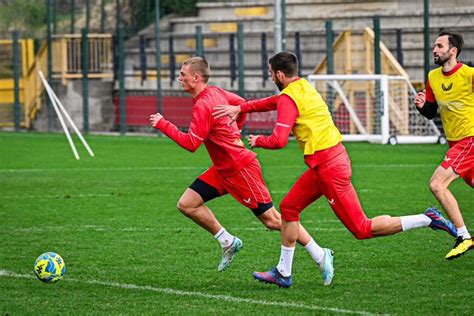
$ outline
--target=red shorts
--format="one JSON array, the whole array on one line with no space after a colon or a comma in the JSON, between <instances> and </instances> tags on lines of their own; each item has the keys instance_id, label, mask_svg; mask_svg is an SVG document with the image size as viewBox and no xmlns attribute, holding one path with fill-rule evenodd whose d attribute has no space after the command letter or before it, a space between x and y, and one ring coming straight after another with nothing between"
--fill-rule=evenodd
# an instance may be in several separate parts
<instances>
[{"instance_id":1,"label":"red shorts","mask_svg":"<svg viewBox=\"0 0 474 316\"><path fill-rule=\"evenodd\" d=\"M224 177L217 171L215 167L211 167L198 177L198 178L190 187L201 195L205 202L216 197L224 195L228 193L232 195L238 202L252 210L257 217L273 206L271 197L262 175L261 167L257 159L253 159L249 164L234 175ZM215 189L214 194L212 189Z\"/></svg>"},{"instance_id":2,"label":"red shorts","mask_svg":"<svg viewBox=\"0 0 474 316\"><path fill-rule=\"evenodd\" d=\"M363 239L372 238L372 222L367 217L363 211L357 195L351 181L352 174L350 161L346 151L344 150L325 162L308 170L302 174L285 197L281 203L280 208L282 219L289 221L299 221L301 212L309 205L323 195L325 196L336 215L351 233L358 239Z\"/></svg>"},{"instance_id":3,"label":"red shorts","mask_svg":"<svg viewBox=\"0 0 474 316\"><path fill-rule=\"evenodd\" d=\"M442 167L446 169L451 166L455 173L459 175L466 183L472 187L474 187L474 136L471 136L458 141L453 142L449 142L450 148L446 154L444 160L441 164Z\"/></svg>"}]
</instances>

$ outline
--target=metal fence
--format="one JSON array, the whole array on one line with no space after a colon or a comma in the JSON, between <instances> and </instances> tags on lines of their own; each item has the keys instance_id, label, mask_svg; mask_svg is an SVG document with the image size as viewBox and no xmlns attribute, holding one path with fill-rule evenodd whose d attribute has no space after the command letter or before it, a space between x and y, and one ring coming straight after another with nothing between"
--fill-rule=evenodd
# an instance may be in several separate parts
<instances>
[{"instance_id":1,"label":"metal fence","mask_svg":"<svg viewBox=\"0 0 474 316\"><path fill-rule=\"evenodd\" d=\"M105 23L106 17L100 12L100 24L89 23L86 15L85 25L93 25L92 30L109 31L113 33L96 35L95 39L88 35L87 56L87 69L84 69L83 41L74 22L85 12L82 7L89 1L72 1L70 8L64 6L56 8L57 12L70 10L70 28L55 26L57 19L53 17L53 33L70 32L77 34L52 34L51 84L63 94L59 96L68 99L63 85L81 83L82 108L76 109L81 120L86 121L90 119L82 114L88 112L89 86L91 93L105 80L110 82L108 91L101 91L108 103L100 105L100 101L94 102L102 107L102 111L110 113L107 124L91 126L92 130L102 129L123 131L148 130L147 114L157 110L161 102L163 112L177 122L178 126L185 129L189 121L191 103L189 97L181 92L178 79L181 62L187 58L198 55L203 56L209 61L212 71L211 83L237 93L247 98L266 96L276 92L268 73L268 59L274 52L274 33L243 29L240 35L236 23L220 23L217 27L208 22L204 28L199 25L191 32L166 32L161 34L159 72L156 61L156 37L151 31L138 35L133 27L118 18L112 25ZM342 54L334 47L328 45L343 35L346 29L330 29L319 28L286 31L286 49L295 52L300 61L299 76L313 74L320 64L331 57L334 66L331 72L354 73L370 72L377 63L375 51L370 58L363 54ZM422 29L385 29L383 25L377 34L399 64L409 73L417 88L422 88L424 73L423 65L424 49ZM466 47L460 57L463 62L471 65L474 60L474 28L464 27L454 29L461 30L465 37ZM274 115L255 114L249 117L248 131L271 131ZM13 83L13 54L0 45L0 77L8 77ZM125 25L124 47L121 51L118 34L113 34L121 26ZM7 121L12 126L12 111L0 112L0 121ZM115 5L118 17L120 13L120 1L101 1L99 6ZM430 39L433 43L439 29L430 29ZM350 42L350 48L357 48L361 41ZM160 77L161 91L157 94L157 81ZM153 17L152 12L147 12L147 24ZM13 108L13 103L4 103L4 108ZM20 63L24 65L26 57L22 55ZM49 0L48 3L57 5L58 1ZM43 50L42 67L46 64ZM41 115L34 120L46 120ZM351 30L355 34L364 30ZM349 67L350 63L361 67ZM36 45L35 52L41 46ZM42 99L36 95L35 100Z\"/></svg>"}]
</instances>

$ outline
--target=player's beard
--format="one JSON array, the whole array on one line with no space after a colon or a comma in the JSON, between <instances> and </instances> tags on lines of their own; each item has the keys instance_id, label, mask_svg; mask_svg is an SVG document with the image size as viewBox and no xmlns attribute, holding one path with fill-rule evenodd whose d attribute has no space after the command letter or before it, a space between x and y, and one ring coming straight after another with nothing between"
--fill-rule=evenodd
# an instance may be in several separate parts
<instances>
[{"instance_id":1,"label":"player's beard","mask_svg":"<svg viewBox=\"0 0 474 316\"><path fill-rule=\"evenodd\" d=\"M434 63L438 65L443 66L449 59L450 58L448 54L444 54L446 55L440 55L434 56Z\"/></svg>"},{"instance_id":2,"label":"player's beard","mask_svg":"<svg viewBox=\"0 0 474 316\"><path fill-rule=\"evenodd\" d=\"M277 87L280 90L278 91L282 91L284 89L283 82L281 82L275 75L275 80L274 82Z\"/></svg>"}]
</instances>

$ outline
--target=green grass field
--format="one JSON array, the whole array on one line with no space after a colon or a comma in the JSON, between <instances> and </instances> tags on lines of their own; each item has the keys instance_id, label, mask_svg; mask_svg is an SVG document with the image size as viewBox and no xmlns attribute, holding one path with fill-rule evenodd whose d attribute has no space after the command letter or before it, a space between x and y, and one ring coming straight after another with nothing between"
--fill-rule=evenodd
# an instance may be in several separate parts
<instances>
[{"instance_id":1,"label":"green grass field","mask_svg":"<svg viewBox=\"0 0 474 316\"><path fill-rule=\"evenodd\" d=\"M0 141L0 313L5 315L61 313L76 314L301 314L474 314L474 251L449 263L443 258L455 241L444 232L420 229L389 237L358 241L339 222L324 198L313 204L302 215L302 222L321 245L334 249L336 275L333 287L323 288L320 274L305 250L298 246L293 266L293 286L286 290L254 281L250 273L268 269L277 263L280 250L280 233L266 231L248 210L228 196L209 202L210 207L224 226L244 241L244 247L227 271L219 273L220 247L212 236L179 213L176 204L183 191L211 163L203 147L192 155L164 137L140 137L89 136L88 140L96 155L93 159L81 148L81 161L74 160L64 135L1 132ZM438 145L409 145L387 146L351 143L346 145L353 164L353 181L368 217L384 214L405 215L422 212L430 205L438 205L428 188L429 177L444 156L447 147ZM268 186L277 205L305 167L299 150L293 141L285 149L278 151L257 150ZM43 284L33 276L33 264L38 255L47 251L57 251L65 260L68 272L58 284ZM466 224L474 230L474 191L459 179L451 187L463 210Z\"/></svg>"}]
</instances>

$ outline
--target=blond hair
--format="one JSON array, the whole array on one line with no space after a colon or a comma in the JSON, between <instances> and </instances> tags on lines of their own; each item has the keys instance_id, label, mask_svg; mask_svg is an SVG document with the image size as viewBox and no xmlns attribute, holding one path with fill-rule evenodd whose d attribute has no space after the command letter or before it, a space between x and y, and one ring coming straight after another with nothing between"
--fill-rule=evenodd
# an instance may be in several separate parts
<instances>
[{"instance_id":1,"label":"blond hair","mask_svg":"<svg viewBox=\"0 0 474 316\"><path fill-rule=\"evenodd\" d=\"M196 74L196 73L200 75L203 79L204 83L207 83L210 77L211 71L210 72L210 67L206 59L202 57L192 57L187 59L181 64L184 65L189 65L190 70L194 73Z\"/></svg>"}]
</instances>

